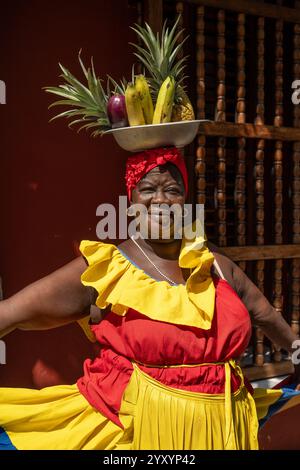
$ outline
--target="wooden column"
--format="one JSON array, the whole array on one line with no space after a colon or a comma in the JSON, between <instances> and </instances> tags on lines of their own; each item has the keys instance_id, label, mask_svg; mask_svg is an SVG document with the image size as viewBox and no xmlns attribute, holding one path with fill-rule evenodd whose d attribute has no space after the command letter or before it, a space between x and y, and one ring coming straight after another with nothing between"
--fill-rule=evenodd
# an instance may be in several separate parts
<instances>
[{"instance_id":1,"label":"wooden column","mask_svg":"<svg viewBox=\"0 0 300 470\"><path fill-rule=\"evenodd\" d=\"M262 138L257 141L255 176L256 198L256 241L257 245L264 245L264 156L265 142ZM257 76L257 100L255 124L260 125L264 124L264 59L264 48L265 42L264 21L264 17L259 17L257 21L257 55L258 59ZM264 363L264 336L262 330L256 327L255 332L256 343L255 346L255 354L254 361L255 365L262 366ZM259 289L264 293L264 276L265 260L259 260L256 264L256 283Z\"/></svg>"},{"instance_id":2,"label":"wooden column","mask_svg":"<svg viewBox=\"0 0 300 470\"><path fill-rule=\"evenodd\" d=\"M283 39L283 20L277 20L275 24L275 111L274 126L279 127L283 125ZM282 193L283 151L282 152L283 145L282 141L277 140L275 143L274 166L275 184L275 244L283 244L282 229ZM274 307L280 316L282 313L282 277L283 259L275 260L274 283ZM274 362L281 362L282 356L280 349L277 345L274 345ZM281 0L276 3L280 4Z\"/></svg>"},{"instance_id":3,"label":"wooden column","mask_svg":"<svg viewBox=\"0 0 300 470\"><path fill-rule=\"evenodd\" d=\"M237 161L235 185L235 196L237 219L237 242L240 247L246 244L246 210L245 206L246 198L245 192L246 184L245 175L246 177L246 154L245 150L246 142L245 138L242 137L237 139ZM236 123L246 123L245 84L245 14L240 13L237 18L237 99L235 119ZM245 271L246 263L242 261L238 265Z\"/></svg>"},{"instance_id":4,"label":"wooden column","mask_svg":"<svg viewBox=\"0 0 300 470\"><path fill-rule=\"evenodd\" d=\"M217 193L218 215L218 240L219 246L226 246L226 138L221 136L218 140L217 156L218 158ZM218 49L217 54L217 63L218 67L217 74L218 81L217 94L217 103L216 107L215 120L221 122L225 121L226 117L225 112L226 105L225 104L225 29L225 14L224 10L218 10L217 35L217 45Z\"/></svg>"},{"instance_id":5,"label":"wooden column","mask_svg":"<svg viewBox=\"0 0 300 470\"><path fill-rule=\"evenodd\" d=\"M177 16L180 15L180 18L177 27L177 32L184 29L183 28L183 22L184 24L183 18L184 6L184 2L180 1L177 1L175 6L176 10ZM183 48L181 48L177 55L177 60L179 60L183 58L184 54ZM178 39L178 44L179 44L183 41L185 34L183 33L182 32ZM183 155L186 157L186 149L185 147L181 149ZM185 73L181 74L184 75L184 74Z\"/></svg>"},{"instance_id":6,"label":"wooden column","mask_svg":"<svg viewBox=\"0 0 300 470\"><path fill-rule=\"evenodd\" d=\"M293 182L292 186L293 190L292 200L293 204L293 243L300 243L300 141L294 143L293 152ZM295 333L299 336L300 310L299 308L300 304L300 259L294 259L292 263L292 311L291 326ZM294 51L293 55L294 67L294 79L300 79L300 24L296 24L294 27ZM294 127L300 128L300 109L299 105L294 105ZM300 2L296 2L296 6L300 6Z\"/></svg>"},{"instance_id":7,"label":"wooden column","mask_svg":"<svg viewBox=\"0 0 300 470\"><path fill-rule=\"evenodd\" d=\"M204 7L197 7L196 32L196 40L197 50L196 54L197 66L197 119L205 119L205 48L204 50L205 43L204 26L205 28L204 15ZM196 185L197 197L197 204L205 204L205 199L206 181L205 177L206 165L205 161L206 153L205 147L206 141L205 135L198 135L198 142L196 154L196 163L195 170L197 181Z\"/></svg>"}]
</instances>

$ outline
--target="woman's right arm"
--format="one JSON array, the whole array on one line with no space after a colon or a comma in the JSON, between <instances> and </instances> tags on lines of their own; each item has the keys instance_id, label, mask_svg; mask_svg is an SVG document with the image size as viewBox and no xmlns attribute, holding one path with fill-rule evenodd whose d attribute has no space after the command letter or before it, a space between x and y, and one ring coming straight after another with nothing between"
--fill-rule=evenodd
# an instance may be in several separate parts
<instances>
[{"instance_id":1,"label":"woman's right arm","mask_svg":"<svg viewBox=\"0 0 300 470\"><path fill-rule=\"evenodd\" d=\"M79 257L47 276L30 285L11 297L0 302L0 338L16 328L27 330L37 330L48 329L63 325L79 319L88 314L91 306L95 300L95 292L92 288L83 286L81 282L81 275L87 267L84 258Z\"/></svg>"}]
</instances>

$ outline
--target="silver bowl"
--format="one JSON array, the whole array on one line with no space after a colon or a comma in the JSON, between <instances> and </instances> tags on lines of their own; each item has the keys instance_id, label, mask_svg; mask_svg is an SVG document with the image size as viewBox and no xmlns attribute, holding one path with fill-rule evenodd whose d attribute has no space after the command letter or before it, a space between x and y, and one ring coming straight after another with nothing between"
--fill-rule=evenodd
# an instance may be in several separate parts
<instances>
[{"instance_id":1,"label":"silver bowl","mask_svg":"<svg viewBox=\"0 0 300 470\"><path fill-rule=\"evenodd\" d=\"M206 122L209 120L193 120L189 121L183 121L159 124L135 126L112 129L104 132L104 135L112 134L120 147L131 152L140 152L144 150L166 146L173 146L181 148L191 143L197 135L200 122Z\"/></svg>"}]
</instances>

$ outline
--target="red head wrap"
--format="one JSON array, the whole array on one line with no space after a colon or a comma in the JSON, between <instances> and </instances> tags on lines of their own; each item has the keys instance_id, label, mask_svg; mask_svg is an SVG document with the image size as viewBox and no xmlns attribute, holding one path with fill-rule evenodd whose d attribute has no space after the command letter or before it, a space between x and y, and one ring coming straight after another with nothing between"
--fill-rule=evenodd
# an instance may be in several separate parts
<instances>
[{"instance_id":1,"label":"red head wrap","mask_svg":"<svg viewBox=\"0 0 300 470\"><path fill-rule=\"evenodd\" d=\"M125 177L128 196L129 200L131 200L132 191L143 177L147 173L157 166L165 164L169 162L177 166L182 176L186 194L188 190L188 180L187 171L183 157L179 150L173 146L169 148L158 148L147 150L132 156L127 159Z\"/></svg>"}]
</instances>

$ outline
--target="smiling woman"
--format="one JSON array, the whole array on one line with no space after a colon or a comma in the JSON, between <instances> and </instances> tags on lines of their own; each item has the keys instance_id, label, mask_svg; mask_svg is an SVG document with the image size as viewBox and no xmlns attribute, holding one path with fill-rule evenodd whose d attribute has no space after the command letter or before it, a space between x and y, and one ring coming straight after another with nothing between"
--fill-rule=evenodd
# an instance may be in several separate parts
<instances>
[{"instance_id":1,"label":"smiling woman","mask_svg":"<svg viewBox=\"0 0 300 470\"><path fill-rule=\"evenodd\" d=\"M251 323L258 325L271 340L290 352L295 335L262 294L240 269L224 256L200 234L196 233L193 240L169 238L128 239L117 247L112 244L94 241L82 241L80 248L82 257L0 304L0 331L8 328L37 329L49 328L83 318L94 303L103 313L90 319L90 332L102 348L95 360L85 360L83 376L73 385L50 387L40 390L18 389L0 389L0 445L20 449L165 449L173 450L214 449L258 449L258 419L267 416L269 406L277 401L281 405L290 395L280 390L253 389L244 378L238 362L251 337ZM152 209L156 204L183 205L187 191L187 176L183 158L176 148L160 148L128 159L126 178L129 199L133 203L142 203L146 207L147 221L160 227L163 221Z\"/></svg>"},{"instance_id":2,"label":"smiling woman","mask_svg":"<svg viewBox=\"0 0 300 470\"><path fill-rule=\"evenodd\" d=\"M161 148L143 152L128 159L126 170L126 180L128 195L131 205L128 212L136 214L136 208L140 209L139 226L139 230L144 238L167 240L174 237L176 228L180 228L182 224L183 209L187 192L187 173L182 156L177 148ZM176 210L179 215L179 227L176 227L175 220ZM135 233L130 233L130 235L135 235Z\"/></svg>"}]
</instances>

